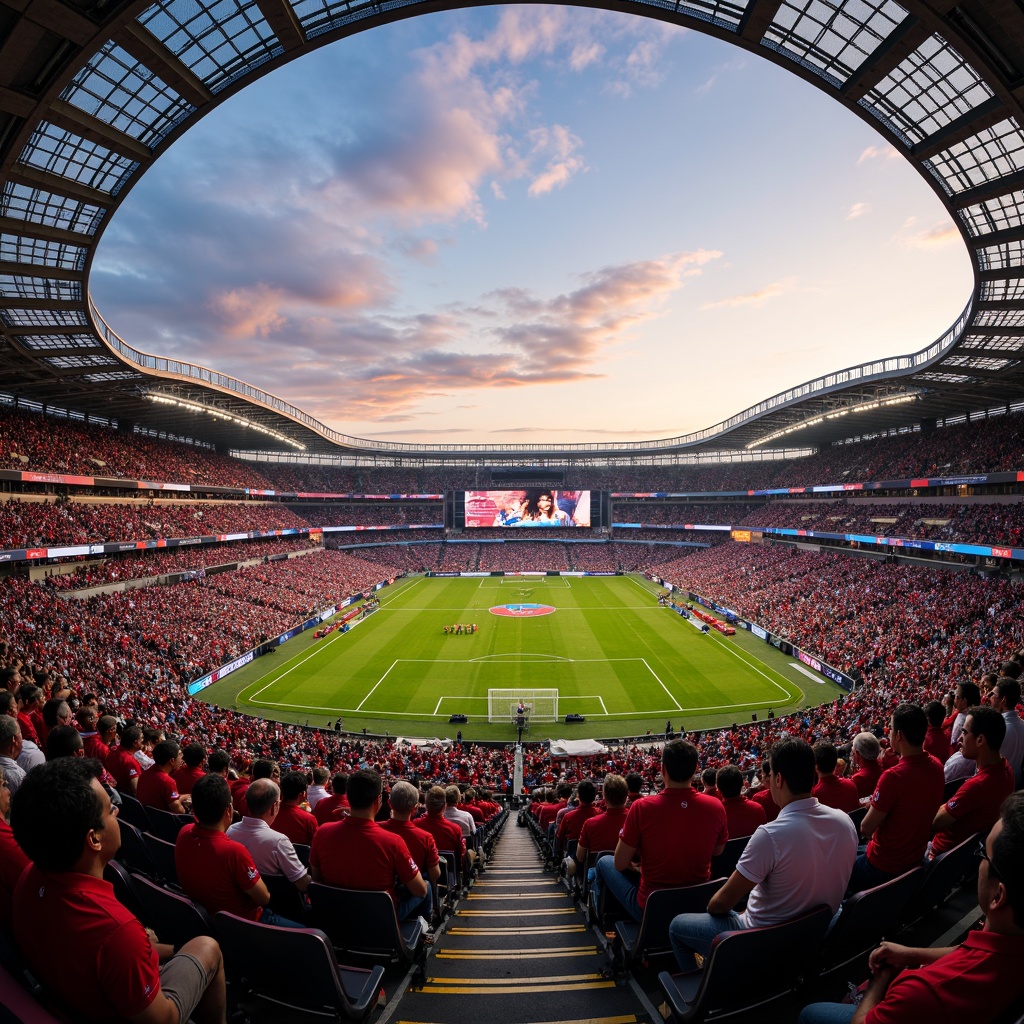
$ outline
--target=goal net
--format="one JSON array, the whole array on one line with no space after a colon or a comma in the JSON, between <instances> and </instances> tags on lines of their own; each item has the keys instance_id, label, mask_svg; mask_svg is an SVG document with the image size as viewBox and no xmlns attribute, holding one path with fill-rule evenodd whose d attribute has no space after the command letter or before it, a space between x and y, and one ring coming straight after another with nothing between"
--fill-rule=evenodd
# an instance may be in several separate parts
<instances>
[{"instance_id":1,"label":"goal net","mask_svg":"<svg viewBox=\"0 0 1024 1024\"><path fill-rule=\"evenodd\" d=\"M559 691L555 689L521 689L493 688L488 690L488 722L516 722L520 701L526 706L528 720L538 722L555 722L558 718L558 699Z\"/></svg>"}]
</instances>

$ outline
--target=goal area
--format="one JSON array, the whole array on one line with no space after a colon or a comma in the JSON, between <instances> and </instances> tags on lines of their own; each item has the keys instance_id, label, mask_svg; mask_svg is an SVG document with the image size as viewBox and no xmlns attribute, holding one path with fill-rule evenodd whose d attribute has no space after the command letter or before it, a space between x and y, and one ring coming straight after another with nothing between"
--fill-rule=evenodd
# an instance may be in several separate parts
<instances>
[{"instance_id":1,"label":"goal area","mask_svg":"<svg viewBox=\"0 0 1024 1024\"><path fill-rule=\"evenodd\" d=\"M556 688L536 689L490 688L488 692L488 722L515 723L520 702L527 707L527 719L537 722L555 722L558 718L558 700L559 692Z\"/></svg>"}]
</instances>

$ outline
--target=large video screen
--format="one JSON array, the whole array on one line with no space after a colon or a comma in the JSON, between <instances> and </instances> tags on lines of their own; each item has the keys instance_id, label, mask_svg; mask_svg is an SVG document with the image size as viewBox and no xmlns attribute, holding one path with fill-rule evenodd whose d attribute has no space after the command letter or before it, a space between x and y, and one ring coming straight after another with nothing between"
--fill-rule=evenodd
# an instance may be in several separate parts
<instances>
[{"instance_id":1,"label":"large video screen","mask_svg":"<svg viewBox=\"0 0 1024 1024\"><path fill-rule=\"evenodd\" d=\"M475 490L465 492L465 528L491 527L516 528L557 527L591 527L591 491L535 488L503 490Z\"/></svg>"}]
</instances>

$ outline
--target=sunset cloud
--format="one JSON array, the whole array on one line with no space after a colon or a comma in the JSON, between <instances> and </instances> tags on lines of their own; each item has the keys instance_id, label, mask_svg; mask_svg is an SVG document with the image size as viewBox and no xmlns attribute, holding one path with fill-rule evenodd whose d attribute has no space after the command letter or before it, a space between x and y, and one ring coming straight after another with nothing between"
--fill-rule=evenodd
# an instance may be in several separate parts
<instances>
[{"instance_id":1,"label":"sunset cloud","mask_svg":"<svg viewBox=\"0 0 1024 1024\"><path fill-rule=\"evenodd\" d=\"M709 310L721 308L738 308L748 306L760 307L771 300L793 292L797 283L796 278L787 278L770 284L751 292L705 303L700 306L700 310Z\"/></svg>"}]
</instances>

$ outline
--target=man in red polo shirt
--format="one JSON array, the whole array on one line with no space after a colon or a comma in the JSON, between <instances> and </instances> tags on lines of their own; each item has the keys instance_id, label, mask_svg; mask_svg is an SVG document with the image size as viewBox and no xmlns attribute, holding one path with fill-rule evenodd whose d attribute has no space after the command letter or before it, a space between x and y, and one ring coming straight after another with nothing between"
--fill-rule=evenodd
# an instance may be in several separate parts
<instances>
[{"instance_id":1,"label":"man in red polo shirt","mask_svg":"<svg viewBox=\"0 0 1024 1024\"><path fill-rule=\"evenodd\" d=\"M111 885L103 879L103 869L120 847L120 828L108 795L94 775L95 762L78 758L61 758L32 770L12 804L12 826L18 843L33 862L16 887L13 913L15 938L31 970L76 1021L130 1020L141 1024L191 1020L198 1024L223 1024L226 1014L225 977L221 952L215 939L205 936L185 942L176 955L117 901Z\"/></svg>"},{"instance_id":2,"label":"man in red polo shirt","mask_svg":"<svg viewBox=\"0 0 1024 1024\"><path fill-rule=\"evenodd\" d=\"M931 755L922 750L928 722L923 709L915 704L902 703L893 712L890 727L890 746L899 756L898 763L883 772L860 827L860 834L869 841L865 852L857 857L851 877L848 894L875 887L917 866L923 858L932 830L932 823L942 802L945 784L942 765Z\"/></svg>"},{"instance_id":3,"label":"man in red polo shirt","mask_svg":"<svg viewBox=\"0 0 1024 1024\"><path fill-rule=\"evenodd\" d=\"M285 835L294 843L311 846L314 835L318 827L318 822L315 816L301 807L301 803L306 799L308 784L306 776L298 771L286 772L280 783L281 797L281 804L273 826L275 830Z\"/></svg>"},{"instance_id":4,"label":"man in red polo shirt","mask_svg":"<svg viewBox=\"0 0 1024 1024\"><path fill-rule=\"evenodd\" d=\"M822 804L850 813L860 807L860 797L855 784L849 779L839 778L834 774L839 759L834 745L828 741L820 741L813 746L816 773L818 780L812 791L812 795Z\"/></svg>"},{"instance_id":5,"label":"man in red polo shirt","mask_svg":"<svg viewBox=\"0 0 1024 1024\"><path fill-rule=\"evenodd\" d=\"M368 891L386 890L391 896L400 920L417 916L424 905L429 912L429 887L403 839L385 830L374 820L382 804L382 786L379 774L369 769L361 769L348 776L347 794L351 809L350 816L318 827L311 849L310 866L314 880L339 887ZM403 890L400 898L396 877Z\"/></svg>"},{"instance_id":6,"label":"man in red polo shirt","mask_svg":"<svg viewBox=\"0 0 1024 1024\"><path fill-rule=\"evenodd\" d=\"M568 843L573 840L578 841L586 821L599 814L593 804L596 798L596 787L591 780L587 779L580 782L577 788L579 806L566 812L558 823L556 832L559 850L566 851Z\"/></svg>"},{"instance_id":7,"label":"man in red polo shirt","mask_svg":"<svg viewBox=\"0 0 1024 1024\"><path fill-rule=\"evenodd\" d=\"M119 790L136 795L138 780L142 770L134 754L143 748L143 732L140 726L131 726L123 729L119 745L111 750L105 762L105 766L114 779Z\"/></svg>"},{"instance_id":8,"label":"man in red polo shirt","mask_svg":"<svg viewBox=\"0 0 1024 1024\"><path fill-rule=\"evenodd\" d=\"M185 796L190 794L196 782L206 774L202 767L206 757L206 751L202 744L193 742L186 745L182 751L182 762L172 774L172 778L180 795Z\"/></svg>"},{"instance_id":9,"label":"man in red polo shirt","mask_svg":"<svg viewBox=\"0 0 1024 1024\"><path fill-rule=\"evenodd\" d=\"M97 733L87 739L83 738L84 749L86 757L97 759L105 763L110 754L111 744L115 742L117 721L113 716L105 715L100 717L97 723Z\"/></svg>"},{"instance_id":10,"label":"man in red polo shirt","mask_svg":"<svg viewBox=\"0 0 1024 1024\"><path fill-rule=\"evenodd\" d=\"M154 764L143 772L139 779L135 794L142 805L173 813L185 813L185 808L173 779L173 774L181 764L181 752L179 744L173 740L163 740L153 748Z\"/></svg>"},{"instance_id":11,"label":"man in red polo shirt","mask_svg":"<svg viewBox=\"0 0 1024 1024\"><path fill-rule=\"evenodd\" d=\"M303 927L295 922L282 918L269 909L270 893L246 847L225 835L234 818L230 788L222 776L210 774L199 780L193 789L192 800L196 824L185 826L178 835L175 847L175 865L181 887L189 898L201 904L212 916L221 911L227 911L250 920L286 927Z\"/></svg>"},{"instance_id":12,"label":"man in red polo shirt","mask_svg":"<svg viewBox=\"0 0 1024 1024\"><path fill-rule=\"evenodd\" d=\"M29 864L29 860L18 844L8 823L11 801L11 794L3 769L0 769L0 927L7 933L11 932L12 920L13 892L22 872Z\"/></svg>"},{"instance_id":13,"label":"man in red polo shirt","mask_svg":"<svg viewBox=\"0 0 1024 1024\"><path fill-rule=\"evenodd\" d=\"M880 758L881 747L877 737L872 732L862 731L855 736L851 746L852 757L855 770L851 778L857 788L860 799L869 798L876 789L882 770Z\"/></svg>"},{"instance_id":14,"label":"man in red polo shirt","mask_svg":"<svg viewBox=\"0 0 1024 1024\"><path fill-rule=\"evenodd\" d=\"M391 817L380 825L384 830L401 837L405 842L413 859L418 866L423 877L428 879L430 885L436 885L440 877L440 859L435 839L431 834L413 824L411 818L418 804L418 792L414 786L404 780L398 782L392 787L389 800Z\"/></svg>"},{"instance_id":15,"label":"man in red polo shirt","mask_svg":"<svg viewBox=\"0 0 1024 1024\"><path fill-rule=\"evenodd\" d=\"M709 881L711 857L723 852L728 836L726 812L720 800L695 791L692 782L698 763L697 749L687 741L673 739L662 749L662 791L633 804L630 808L613 856L598 860L595 887L606 887L624 909L637 921L641 921L648 894L658 889L686 886ZM636 873L635 856L640 853L639 878Z\"/></svg>"},{"instance_id":16,"label":"man in red polo shirt","mask_svg":"<svg viewBox=\"0 0 1024 1024\"><path fill-rule=\"evenodd\" d=\"M738 767L734 765L726 765L718 771L716 780L723 806L726 812L729 838L734 839L752 835L755 830L767 821L763 806L742 796L743 777Z\"/></svg>"},{"instance_id":17,"label":"man in red polo shirt","mask_svg":"<svg viewBox=\"0 0 1024 1024\"><path fill-rule=\"evenodd\" d=\"M348 776L344 773L336 773L331 779L331 794L319 800L313 810L313 814L320 826L334 820L338 820L346 814L350 808L346 793Z\"/></svg>"},{"instance_id":18,"label":"man in red polo shirt","mask_svg":"<svg viewBox=\"0 0 1024 1024\"><path fill-rule=\"evenodd\" d=\"M989 706L980 706L969 709L960 738L960 748L964 756L976 762L977 770L939 810L933 822L934 835L928 852L934 857L952 848L975 833L987 833L998 818L1000 808L1014 788L1013 772L1007 761L999 754L1007 726L1000 712Z\"/></svg>"},{"instance_id":19,"label":"man in red polo shirt","mask_svg":"<svg viewBox=\"0 0 1024 1024\"><path fill-rule=\"evenodd\" d=\"M585 866L590 853L614 850L627 815L626 805L628 790L626 781L622 776L609 773L605 778L603 786L603 800L606 810L585 820L582 826L575 855L566 861L566 874L571 877L577 868ZM591 867L589 879L592 883L595 869Z\"/></svg>"},{"instance_id":20,"label":"man in red polo shirt","mask_svg":"<svg viewBox=\"0 0 1024 1024\"><path fill-rule=\"evenodd\" d=\"M804 1007L798 1024L835 1024L856 1021L860 1024L905 1024L909 1022L1000 1020L1021 996L1020 966L1024 958L1024 895L1020 866L1024 861L1024 792L1012 794L1003 804L1000 817L979 847L978 904L985 916L982 929L970 931L961 946L912 948L885 941L871 953L868 964L873 975L858 1006L818 1002Z\"/></svg>"},{"instance_id":21,"label":"man in red polo shirt","mask_svg":"<svg viewBox=\"0 0 1024 1024\"><path fill-rule=\"evenodd\" d=\"M467 858L466 841L458 824L444 817L445 809L447 805L445 789L439 786L433 786L428 790L425 800L426 813L414 821L414 826L430 834L435 840L436 848L440 851L453 851L468 870L471 865L472 850Z\"/></svg>"}]
</instances>

